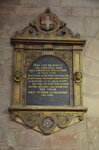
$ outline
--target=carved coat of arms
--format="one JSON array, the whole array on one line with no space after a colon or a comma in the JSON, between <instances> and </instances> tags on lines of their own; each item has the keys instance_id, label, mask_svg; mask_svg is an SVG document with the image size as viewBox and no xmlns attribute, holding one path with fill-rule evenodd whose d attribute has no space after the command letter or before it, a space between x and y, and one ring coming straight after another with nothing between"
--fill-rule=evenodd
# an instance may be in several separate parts
<instances>
[{"instance_id":1,"label":"carved coat of arms","mask_svg":"<svg viewBox=\"0 0 99 150\"><path fill-rule=\"evenodd\" d=\"M54 29L55 27L55 25L52 17L48 15L44 15L46 16L41 16L40 19L40 27L42 30L49 31Z\"/></svg>"}]
</instances>

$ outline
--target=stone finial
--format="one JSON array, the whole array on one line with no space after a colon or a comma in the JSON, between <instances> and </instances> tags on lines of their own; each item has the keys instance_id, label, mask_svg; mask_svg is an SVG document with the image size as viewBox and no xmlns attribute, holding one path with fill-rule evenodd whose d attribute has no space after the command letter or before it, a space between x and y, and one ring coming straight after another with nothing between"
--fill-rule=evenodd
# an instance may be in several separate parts
<instances>
[{"instance_id":1,"label":"stone finial","mask_svg":"<svg viewBox=\"0 0 99 150\"><path fill-rule=\"evenodd\" d=\"M52 10L48 7L47 9L46 7L45 13L50 13L51 11Z\"/></svg>"}]
</instances>

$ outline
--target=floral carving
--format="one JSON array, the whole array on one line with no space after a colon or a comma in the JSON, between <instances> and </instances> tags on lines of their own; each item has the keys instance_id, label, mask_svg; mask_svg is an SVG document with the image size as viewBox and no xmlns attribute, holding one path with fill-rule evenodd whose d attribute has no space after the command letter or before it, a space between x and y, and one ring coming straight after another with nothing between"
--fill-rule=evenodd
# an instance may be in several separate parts
<instances>
[{"instance_id":1,"label":"floral carving","mask_svg":"<svg viewBox=\"0 0 99 150\"><path fill-rule=\"evenodd\" d=\"M70 125L83 120L83 113L58 113L60 112L56 113L51 113L47 115L48 114L44 114L44 112L36 112L38 113L30 111L29 112L23 111L21 112L16 112L12 114L13 119L16 120L16 118L20 118L24 124L31 128L33 128L38 127L39 131L45 134L52 134L50 133L54 132L55 128L57 127L61 129L62 128L64 128Z\"/></svg>"},{"instance_id":2,"label":"floral carving","mask_svg":"<svg viewBox=\"0 0 99 150\"><path fill-rule=\"evenodd\" d=\"M56 115L57 119L57 123L60 128L64 128L67 127L68 124L72 121L73 117L73 115L69 114L58 114Z\"/></svg>"},{"instance_id":3,"label":"floral carving","mask_svg":"<svg viewBox=\"0 0 99 150\"><path fill-rule=\"evenodd\" d=\"M39 118L44 114L40 113L26 112L22 113L18 113L17 116L22 119L25 124L30 127L33 128L38 125L38 122Z\"/></svg>"}]
</instances>

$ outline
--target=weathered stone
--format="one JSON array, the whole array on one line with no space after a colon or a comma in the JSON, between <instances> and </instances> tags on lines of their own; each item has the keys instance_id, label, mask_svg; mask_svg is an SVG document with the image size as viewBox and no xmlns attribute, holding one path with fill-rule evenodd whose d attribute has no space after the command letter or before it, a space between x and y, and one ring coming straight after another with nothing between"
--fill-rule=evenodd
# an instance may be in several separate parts
<instances>
[{"instance_id":1,"label":"weathered stone","mask_svg":"<svg viewBox=\"0 0 99 150\"><path fill-rule=\"evenodd\" d=\"M38 8L29 8L21 7L17 7L15 13L17 15L22 15L20 16L24 15L28 15L26 16L33 15L35 17L36 16L43 12L44 12L45 7L44 9L44 7ZM31 20L30 19L30 21L31 21Z\"/></svg>"},{"instance_id":2,"label":"weathered stone","mask_svg":"<svg viewBox=\"0 0 99 150\"><path fill-rule=\"evenodd\" d=\"M11 96L11 91L10 86L6 85L7 86L2 85L4 86L0 86L0 114L7 114L8 112L8 108L10 104Z\"/></svg>"},{"instance_id":3,"label":"weathered stone","mask_svg":"<svg viewBox=\"0 0 99 150\"><path fill-rule=\"evenodd\" d=\"M68 130L64 129L65 130L62 130L58 132L53 135L53 147L56 148L56 147L59 148L63 148L63 150L66 146L68 148L66 149L72 148L76 148L77 150L78 144L77 139L78 141L77 137L77 133L75 129L75 132L74 130L70 130L68 133Z\"/></svg>"},{"instance_id":4,"label":"weathered stone","mask_svg":"<svg viewBox=\"0 0 99 150\"><path fill-rule=\"evenodd\" d=\"M0 5L19 5L20 4L20 0L6 0L2 1L2 0L0 1Z\"/></svg>"},{"instance_id":5,"label":"weathered stone","mask_svg":"<svg viewBox=\"0 0 99 150\"><path fill-rule=\"evenodd\" d=\"M7 149L9 150L13 150L15 149L11 146Z\"/></svg>"},{"instance_id":6,"label":"weathered stone","mask_svg":"<svg viewBox=\"0 0 99 150\"><path fill-rule=\"evenodd\" d=\"M65 15L73 16L72 15L72 8L68 8L64 7Z\"/></svg>"},{"instance_id":7,"label":"weathered stone","mask_svg":"<svg viewBox=\"0 0 99 150\"><path fill-rule=\"evenodd\" d=\"M87 93L91 95L95 95L99 94L99 90L98 89L99 85L99 81L97 77L88 76L84 76L84 80L83 85L84 89L84 93Z\"/></svg>"},{"instance_id":8,"label":"weathered stone","mask_svg":"<svg viewBox=\"0 0 99 150\"><path fill-rule=\"evenodd\" d=\"M80 0L62 0L61 6L62 4L62 6L73 7L99 7L99 5L98 0L93 0L95 1L89 0L82 0L84 1Z\"/></svg>"},{"instance_id":9,"label":"weathered stone","mask_svg":"<svg viewBox=\"0 0 99 150\"><path fill-rule=\"evenodd\" d=\"M92 148L96 150L98 150L99 148L99 127L98 120L99 122L99 117L88 117L87 120L87 128L88 126L87 130L88 136L88 141L89 149L91 150Z\"/></svg>"},{"instance_id":10,"label":"weathered stone","mask_svg":"<svg viewBox=\"0 0 99 150\"><path fill-rule=\"evenodd\" d=\"M99 29L97 33L95 36L95 38L99 40Z\"/></svg>"},{"instance_id":11,"label":"weathered stone","mask_svg":"<svg viewBox=\"0 0 99 150\"><path fill-rule=\"evenodd\" d=\"M56 16L61 16L65 15L65 13L64 8L60 7L51 7L51 11L56 14L58 15Z\"/></svg>"},{"instance_id":12,"label":"weathered stone","mask_svg":"<svg viewBox=\"0 0 99 150\"><path fill-rule=\"evenodd\" d=\"M78 146L79 148L77 149L82 150L89 150L87 149L88 147L88 143L86 130L88 129L84 130L81 130L78 136Z\"/></svg>"},{"instance_id":13,"label":"weathered stone","mask_svg":"<svg viewBox=\"0 0 99 150\"><path fill-rule=\"evenodd\" d=\"M12 48L10 44L10 41L6 40L4 39L6 38L2 38L0 41L0 46L1 44L0 49L0 64L4 64L9 65L7 64L12 64L12 57L13 53L12 52Z\"/></svg>"},{"instance_id":14,"label":"weathered stone","mask_svg":"<svg viewBox=\"0 0 99 150\"><path fill-rule=\"evenodd\" d=\"M14 121L10 118L8 118L8 128L11 129L21 130L25 130L27 128L25 127L21 124Z\"/></svg>"},{"instance_id":15,"label":"weathered stone","mask_svg":"<svg viewBox=\"0 0 99 150\"><path fill-rule=\"evenodd\" d=\"M0 84L2 84L2 80L4 73L3 65L0 64Z\"/></svg>"},{"instance_id":16,"label":"weathered stone","mask_svg":"<svg viewBox=\"0 0 99 150\"><path fill-rule=\"evenodd\" d=\"M21 140L20 138L21 146L28 147L32 147L30 148L34 147L32 148L36 147L34 148L39 147L43 148L44 146L44 142L43 137L40 133L30 130L25 130L27 131L22 131Z\"/></svg>"},{"instance_id":17,"label":"weathered stone","mask_svg":"<svg viewBox=\"0 0 99 150\"><path fill-rule=\"evenodd\" d=\"M94 18L90 17L89 18L85 18L85 34L84 32L85 36L95 36L95 35L97 32L99 28L99 19L98 18Z\"/></svg>"},{"instance_id":18,"label":"weathered stone","mask_svg":"<svg viewBox=\"0 0 99 150\"><path fill-rule=\"evenodd\" d=\"M89 45L93 39L94 38L87 36L89 37L85 36L81 36L82 39L86 40L86 44L84 46L82 54L83 54L83 59L85 56L85 52L86 52Z\"/></svg>"},{"instance_id":19,"label":"weathered stone","mask_svg":"<svg viewBox=\"0 0 99 150\"><path fill-rule=\"evenodd\" d=\"M7 120L5 116L3 115L1 116L0 114L0 143L5 143L6 146L7 142L7 133L8 129L7 124Z\"/></svg>"},{"instance_id":20,"label":"weathered stone","mask_svg":"<svg viewBox=\"0 0 99 150\"><path fill-rule=\"evenodd\" d=\"M89 94L83 94L85 95L83 99L84 101L84 107L85 105L88 109L87 114L88 117L99 117L99 108L98 110L99 102L99 97L97 98L93 97Z\"/></svg>"},{"instance_id":21,"label":"weathered stone","mask_svg":"<svg viewBox=\"0 0 99 150\"><path fill-rule=\"evenodd\" d=\"M13 32L20 31L21 30L31 22L35 17L36 16L15 16L1 15L0 20L1 24L0 25L0 35L1 33L2 37L7 38L7 36L10 40L11 36L15 33Z\"/></svg>"},{"instance_id":22,"label":"weathered stone","mask_svg":"<svg viewBox=\"0 0 99 150\"><path fill-rule=\"evenodd\" d=\"M12 65L1 65L1 70L2 68L1 72L2 70L1 75L2 75L4 76L0 76L0 81L2 84L10 87L11 86L10 82L12 81L12 75L11 77L12 69ZM3 88L2 85L0 85L1 87L2 88ZM5 69L4 70L4 68L5 68ZM5 92L5 91L4 90L4 92ZM1 89L1 90L2 90L2 89Z\"/></svg>"},{"instance_id":23,"label":"weathered stone","mask_svg":"<svg viewBox=\"0 0 99 150\"><path fill-rule=\"evenodd\" d=\"M89 57L84 56L83 61L83 70L85 74L90 75L94 77L95 75L95 77L99 77L99 62ZM90 67L89 68L89 66L90 66Z\"/></svg>"},{"instance_id":24,"label":"weathered stone","mask_svg":"<svg viewBox=\"0 0 99 150\"><path fill-rule=\"evenodd\" d=\"M66 23L67 27L71 29L72 30L74 34L78 33L82 35L83 37L84 32L84 28L83 19L81 17L77 17L65 16L60 16L60 19L64 21Z\"/></svg>"},{"instance_id":25,"label":"weathered stone","mask_svg":"<svg viewBox=\"0 0 99 150\"><path fill-rule=\"evenodd\" d=\"M47 6L51 7L52 6L59 6L60 8L61 4L61 0L47 0Z\"/></svg>"},{"instance_id":26,"label":"weathered stone","mask_svg":"<svg viewBox=\"0 0 99 150\"><path fill-rule=\"evenodd\" d=\"M14 148L15 148L15 147L20 145L21 131L15 130L9 130L7 136L7 141L8 145Z\"/></svg>"},{"instance_id":27,"label":"weathered stone","mask_svg":"<svg viewBox=\"0 0 99 150\"><path fill-rule=\"evenodd\" d=\"M24 147L18 147L14 150L59 150L61 149L57 149L47 148L40 148L42 147L36 148L30 147L26 147L22 146ZM65 150L66 150L66 149L65 148ZM70 149L69 148L69 150L70 150ZM73 149L72 148L72 150L73 150Z\"/></svg>"},{"instance_id":28,"label":"weathered stone","mask_svg":"<svg viewBox=\"0 0 99 150\"><path fill-rule=\"evenodd\" d=\"M93 8L92 11L92 16L97 17L99 17L99 8Z\"/></svg>"},{"instance_id":29,"label":"weathered stone","mask_svg":"<svg viewBox=\"0 0 99 150\"><path fill-rule=\"evenodd\" d=\"M75 126L74 131L75 129L77 133L78 143L78 150L88 150L87 147L88 141L87 140L87 136L86 129L87 131L86 126L86 118L83 118L85 119L77 124L75 124Z\"/></svg>"},{"instance_id":30,"label":"weathered stone","mask_svg":"<svg viewBox=\"0 0 99 150\"><path fill-rule=\"evenodd\" d=\"M8 150L8 145L4 143L0 143L0 150Z\"/></svg>"},{"instance_id":31,"label":"weathered stone","mask_svg":"<svg viewBox=\"0 0 99 150\"><path fill-rule=\"evenodd\" d=\"M98 118L96 117L87 117L87 124L88 130L91 130L98 131L99 127L98 124L99 116Z\"/></svg>"},{"instance_id":32,"label":"weathered stone","mask_svg":"<svg viewBox=\"0 0 99 150\"><path fill-rule=\"evenodd\" d=\"M53 146L53 135L48 135L50 136L45 136L43 137L44 141L44 148L47 149L51 149Z\"/></svg>"},{"instance_id":33,"label":"weathered stone","mask_svg":"<svg viewBox=\"0 0 99 150\"><path fill-rule=\"evenodd\" d=\"M29 148L27 148L23 146L24 147L20 146L15 149L16 150L41 150L37 148L36 149L34 148L27 147Z\"/></svg>"},{"instance_id":34,"label":"weathered stone","mask_svg":"<svg viewBox=\"0 0 99 150\"><path fill-rule=\"evenodd\" d=\"M66 147L66 148L61 147L61 148L54 148L54 149L51 149L51 150L79 150L78 148L75 147ZM47 149L44 149L47 150ZM50 149L49 150L50 150Z\"/></svg>"},{"instance_id":35,"label":"weathered stone","mask_svg":"<svg viewBox=\"0 0 99 150\"><path fill-rule=\"evenodd\" d=\"M0 109L0 114L8 114L8 108L10 104L10 100L9 99L9 103L4 100L3 99L2 95L0 99L2 99L0 100L5 102L0 102L0 106L1 105L0 107L1 111Z\"/></svg>"},{"instance_id":36,"label":"weathered stone","mask_svg":"<svg viewBox=\"0 0 99 150\"><path fill-rule=\"evenodd\" d=\"M16 6L10 6L12 5L8 6L7 5L5 6L1 6L0 4L0 16L1 14L6 15L7 15L11 14L9 15L14 14Z\"/></svg>"},{"instance_id":37,"label":"weathered stone","mask_svg":"<svg viewBox=\"0 0 99 150\"><path fill-rule=\"evenodd\" d=\"M99 60L99 40L95 39L93 39L88 46L85 52L85 55L90 57L96 60Z\"/></svg>"},{"instance_id":38,"label":"weathered stone","mask_svg":"<svg viewBox=\"0 0 99 150\"><path fill-rule=\"evenodd\" d=\"M91 16L91 8L72 8L72 15L75 16Z\"/></svg>"},{"instance_id":39,"label":"weathered stone","mask_svg":"<svg viewBox=\"0 0 99 150\"><path fill-rule=\"evenodd\" d=\"M71 8L61 7L51 7L51 11L56 14L58 15L56 16L63 16L67 15L67 16L72 14L72 9Z\"/></svg>"},{"instance_id":40,"label":"weathered stone","mask_svg":"<svg viewBox=\"0 0 99 150\"><path fill-rule=\"evenodd\" d=\"M89 131L87 131L88 137L88 144L89 150L94 150L92 149L97 150L99 149L99 140L98 129L97 131L91 130Z\"/></svg>"},{"instance_id":41,"label":"weathered stone","mask_svg":"<svg viewBox=\"0 0 99 150\"><path fill-rule=\"evenodd\" d=\"M48 0L42 0L44 1L40 0L35 0L37 1L30 0L28 3L28 0L21 0L20 2L22 6L30 7L34 7L33 8L45 6L48 7Z\"/></svg>"}]
</instances>

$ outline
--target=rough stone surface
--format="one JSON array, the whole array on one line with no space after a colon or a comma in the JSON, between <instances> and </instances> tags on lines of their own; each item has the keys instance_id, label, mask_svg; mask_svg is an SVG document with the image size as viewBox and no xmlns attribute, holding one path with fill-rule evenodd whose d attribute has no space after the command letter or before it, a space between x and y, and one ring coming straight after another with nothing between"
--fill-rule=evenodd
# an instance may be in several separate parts
<instances>
[{"instance_id":1,"label":"rough stone surface","mask_svg":"<svg viewBox=\"0 0 99 150\"><path fill-rule=\"evenodd\" d=\"M79 17L84 16L82 17L87 16L91 16L92 12L91 8L72 8L72 15L75 16L81 16Z\"/></svg>"},{"instance_id":2,"label":"rough stone surface","mask_svg":"<svg viewBox=\"0 0 99 150\"><path fill-rule=\"evenodd\" d=\"M56 14L57 14L58 17L61 16L65 15L64 14L68 15L70 12L69 13L70 9L69 11L68 9L66 13L66 9L58 7L51 7L52 12Z\"/></svg>"},{"instance_id":3,"label":"rough stone surface","mask_svg":"<svg viewBox=\"0 0 99 150\"><path fill-rule=\"evenodd\" d=\"M99 40L95 39L94 39L90 42L89 47L88 45L86 52L85 50L85 55L90 57L98 61L99 61Z\"/></svg>"},{"instance_id":4,"label":"rough stone surface","mask_svg":"<svg viewBox=\"0 0 99 150\"><path fill-rule=\"evenodd\" d=\"M13 0L15 1L11 0L3 0L5 1L0 0L0 5L19 5L20 4L20 0Z\"/></svg>"},{"instance_id":5,"label":"rough stone surface","mask_svg":"<svg viewBox=\"0 0 99 150\"><path fill-rule=\"evenodd\" d=\"M75 130L76 131L72 130L70 131L72 132L66 131L66 128L65 131L63 130L59 132L57 132L57 133L53 135L53 146L56 148L62 148L60 147L64 148L67 147L68 149L72 147L74 147L76 149L78 144L77 135L77 131Z\"/></svg>"},{"instance_id":6,"label":"rough stone surface","mask_svg":"<svg viewBox=\"0 0 99 150\"><path fill-rule=\"evenodd\" d=\"M99 150L99 0L0 0L0 150ZM83 87L83 96L84 106L88 107L88 112L86 113L84 121L62 130L51 135L46 136L27 128L22 125L12 121L9 117L8 108L11 102L12 80L13 53L13 48L10 43L10 39L14 32L22 30L25 27L36 17L48 7L50 7L53 12L62 20L66 23L67 27L68 27L75 33L80 33L82 38L83 38L87 41L83 53L83 67L84 73L83 80L84 78Z\"/></svg>"},{"instance_id":7,"label":"rough stone surface","mask_svg":"<svg viewBox=\"0 0 99 150\"><path fill-rule=\"evenodd\" d=\"M5 116L0 116L0 143L5 143L6 145L7 141L7 133L8 129L7 126L7 122Z\"/></svg>"},{"instance_id":8,"label":"rough stone surface","mask_svg":"<svg viewBox=\"0 0 99 150\"><path fill-rule=\"evenodd\" d=\"M4 143L0 143L0 150L8 150L8 146Z\"/></svg>"},{"instance_id":9,"label":"rough stone surface","mask_svg":"<svg viewBox=\"0 0 99 150\"><path fill-rule=\"evenodd\" d=\"M99 103L99 95L98 98L94 96L92 96L89 94L85 94L84 99L84 107L85 105L88 109L87 114L88 117L92 117L90 116L95 117L99 117L99 108L98 110Z\"/></svg>"},{"instance_id":10,"label":"rough stone surface","mask_svg":"<svg viewBox=\"0 0 99 150\"><path fill-rule=\"evenodd\" d=\"M34 131L33 133L31 130L25 130L27 131L22 131L21 139L20 140L21 146L29 147L33 147L37 148L40 147L44 147L44 143L43 136L39 133Z\"/></svg>"},{"instance_id":11,"label":"rough stone surface","mask_svg":"<svg viewBox=\"0 0 99 150\"><path fill-rule=\"evenodd\" d=\"M99 17L99 8L96 9L96 8L92 10L92 15L95 17Z\"/></svg>"},{"instance_id":12,"label":"rough stone surface","mask_svg":"<svg viewBox=\"0 0 99 150\"><path fill-rule=\"evenodd\" d=\"M38 15L42 12L44 11L45 7L39 8L27 8L21 7L17 7L15 13L15 14L19 16L22 15L20 16L24 15L28 16L32 14L37 15Z\"/></svg>"},{"instance_id":13,"label":"rough stone surface","mask_svg":"<svg viewBox=\"0 0 99 150\"><path fill-rule=\"evenodd\" d=\"M83 70L85 74L89 75L94 77L95 76L95 77L99 77L99 61L93 59L89 57L86 57L85 55L83 59ZM90 68L88 69L88 67ZM89 66L90 66L90 67Z\"/></svg>"},{"instance_id":14,"label":"rough stone surface","mask_svg":"<svg viewBox=\"0 0 99 150\"><path fill-rule=\"evenodd\" d=\"M13 147L13 148L19 145L20 144L21 132L22 131L18 132L17 130L8 130L7 139L7 141L8 145Z\"/></svg>"},{"instance_id":15,"label":"rough stone surface","mask_svg":"<svg viewBox=\"0 0 99 150\"><path fill-rule=\"evenodd\" d=\"M98 89L99 85L99 80L96 80L99 78L91 76L90 76L86 76L85 75L83 84L84 88L84 93L88 93L92 95L99 95Z\"/></svg>"},{"instance_id":16,"label":"rough stone surface","mask_svg":"<svg viewBox=\"0 0 99 150\"><path fill-rule=\"evenodd\" d=\"M83 33L87 36L93 36L91 37L95 36L95 35L97 32L99 28L99 19L95 17L87 17L84 19L85 25L85 33Z\"/></svg>"},{"instance_id":17,"label":"rough stone surface","mask_svg":"<svg viewBox=\"0 0 99 150\"><path fill-rule=\"evenodd\" d=\"M79 33L82 35L84 34L84 29L83 22L83 18L79 17L63 16L60 16L60 19L64 21L65 22L66 22L68 28L70 28L72 30L74 34Z\"/></svg>"},{"instance_id":18,"label":"rough stone surface","mask_svg":"<svg viewBox=\"0 0 99 150\"><path fill-rule=\"evenodd\" d=\"M40 0L36 1L30 0L29 2L26 0L21 0L21 5L23 6L36 8L37 7L47 7L48 5L48 0L42 0L44 1ZM56 3L56 5L57 5L57 4Z\"/></svg>"},{"instance_id":19,"label":"rough stone surface","mask_svg":"<svg viewBox=\"0 0 99 150\"><path fill-rule=\"evenodd\" d=\"M77 130L78 144L78 149L81 150L88 150L88 142L86 130L86 119L85 117L84 121L83 121L78 124L76 124L76 127L78 131Z\"/></svg>"},{"instance_id":20,"label":"rough stone surface","mask_svg":"<svg viewBox=\"0 0 99 150\"><path fill-rule=\"evenodd\" d=\"M51 148L53 148L53 135L48 135L50 136L43 136L44 142L44 148L46 149L50 147Z\"/></svg>"},{"instance_id":21,"label":"rough stone surface","mask_svg":"<svg viewBox=\"0 0 99 150\"><path fill-rule=\"evenodd\" d=\"M91 0L82 0L84 1L80 0L65 0L67 1L63 0L62 1L62 6L66 5L68 7L89 7L87 8L91 7L95 8L93 7L99 7L99 5L98 0L93 0L95 1Z\"/></svg>"},{"instance_id":22,"label":"rough stone surface","mask_svg":"<svg viewBox=\"0 0 99 150\"><path fill-rule=\"evenodd\" d=\"M88 143L89 147L89 150L95 149L98 150L99 148L99 123L98 125L99 118L97 118L93 117L95 118L91 117L89 118L87 118L87 124L88 128L87 132L88 136L88 141L89 145Z\"/></svg>"}]
</instances>

